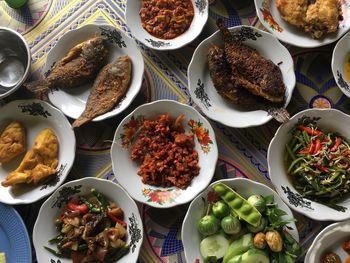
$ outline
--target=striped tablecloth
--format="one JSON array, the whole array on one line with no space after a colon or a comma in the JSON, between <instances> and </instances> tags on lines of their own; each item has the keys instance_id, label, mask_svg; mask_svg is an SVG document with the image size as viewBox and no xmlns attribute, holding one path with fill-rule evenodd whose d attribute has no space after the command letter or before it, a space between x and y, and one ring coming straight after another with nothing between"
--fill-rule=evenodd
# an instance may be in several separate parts
<instances>
[{"instance_id":1,"label":"striped tablecloth","mask_svg":"<svg viewBox=\"0 0 350 263\"><path fill-rule=\"evenodd\" d=\"M216 30L215 21L219 18L224 19L226 24L230 26L245 24L263 28L256 16L253 1L216 0L210 6L208 23L200 36L191 44L179 50L166 52L158 52L147 48L140 44L145 63L145 74L142 90L131 106L122 114L106 121L89 125L76 132L77 142L76 161L69 177L73 179L89 176L114 179L109 152L111 139L120 120L137 106L146 102L167 98L193 105L187 89L187 68L195 48L202 40ZM42 13L36 13L38 20L32 23L24 19L26 13L13 12L0 0L0 25L12 27L23 33L31 48L33 61L32 70L32 78L37 77L45 63L47 54L56 44L60 37L68 31L90 23L106 23L119 28L130 34L124 19L125 1L121 0L53 0L47 1L47 7L41 6ZM274 121L260 127L244 129L235 129L226 127L221 124L211 121L216 134L220 155L215 179L240 176L261 182L271 187L267 166L267 147L278 126ZM309 107L334 107L350 113L350 102L337 88L330 69L331 54L334 44L316 49L303 50L289 47L294 59L297 84L289 109L292 114ZM139 260L146 263L157 262L185 262L180 234L182 222L187 209L187 205L165 210L152 208L144 205L139 206L144 225L145 236ZM306 251L316 235L327 223L316 222L298 214L295 215L302 244ZM32 205L17 207L26 223L30 234L42 201ZM21 98L28 96L23 89L5 100ZM41 1L29 0L29 5ZM21 22L9 22L11 17Z\"/></svg>"}]
</instances>

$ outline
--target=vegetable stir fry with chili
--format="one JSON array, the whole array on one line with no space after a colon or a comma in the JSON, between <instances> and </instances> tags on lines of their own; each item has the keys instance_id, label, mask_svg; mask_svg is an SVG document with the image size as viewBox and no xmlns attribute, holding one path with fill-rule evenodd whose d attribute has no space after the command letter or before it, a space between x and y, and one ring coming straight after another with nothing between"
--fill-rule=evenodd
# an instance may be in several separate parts
<instances>
[{"instance_id":1,"label":"vegetable stir fry with chili","mask_svg":"<svg viewBox=\"0 0 350 263\"><path fill-rule=\"evenodd\" d=\"M318 128L315 121L309 120L298 124L292 132L293 138L286 146L286 155L288 166L287 174L291 176L294 186L301 195L310 199L324 204L339 211L345 211L345 208L336 204L348 194L350 186L350 147L346 139L337 133L324 131Z\"/></svg>"},{"instance_id":2,"label":"vegetable stir fry with chili","mask_svg":"<svg viewBox=\"0 0 350 263\"><path fill-rule=\"evenodd\" d=\"M74 263L83 262L115 262L129 252L129 246L126 242L127 230L127 225L123 220L123 210L114 203L107 200L105 196L93 188L88 196L76 196L69 200L60 216L56 221L56 228L60 234L48 241L52 244L57 244L57 251L45 246L45 248L57 256L62 257L70 257Z\"/></svg>"}]
</instances>

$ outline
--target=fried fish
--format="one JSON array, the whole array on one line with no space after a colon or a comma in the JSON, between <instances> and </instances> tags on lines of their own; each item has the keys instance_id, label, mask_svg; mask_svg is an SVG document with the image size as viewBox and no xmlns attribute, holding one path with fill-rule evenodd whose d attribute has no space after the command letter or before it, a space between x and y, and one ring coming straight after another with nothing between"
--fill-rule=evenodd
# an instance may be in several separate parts
<instances>
[{"instance_id":1,"label":"fried fish","mask_svg":"<svg viewBox=\"0 0 350 263\"><path fill-rule=\"evenodd\" d=\"M27 89L38 94L44 93L51 88L72 88L86 83L94 79L99 71L102 67L108 52L105 37L98 36L85 41L77 45L70 50L66 56L56 63L50 71L49 75L39 80L24 84Z\"/></svg>"},{"instance_id":2,"label":"fried fish","mask_svg":"<svg viewBox=\"0 0 350 263\"><path fill-rule=\"evenodd\" d=\"M18 122L14 121L7 126L1 134L0 139L0 164L2 164L6 163L10 161L17 156L25 152L26 148L26 140L25 138L26 136L24 127Z\"/></svg>"},{"instance_id":3,"label":"fried fish","mask_svg":"<svg viewBox=\"0 0 350 263\"><path fill-rule=\"evenodd\" d=\"M264 98L274 103L283 102L285 94L285 87L279 67L270 60L263 57L255 50L247 46L240 42L234 40L229 30L224 25L222 20L218 20L217 24L222 34L226 59L228 63L239 79L243 87L253 94Z\"/></svg>"},{"instance_id":4,"label":"fried fish","mask_svg":"<svg viewBox=\"0 0 350 263\"><path fill-rule=\"evenodd\" d=\"M123 97L126 93L129 87L132 73L132 63L130 57L126 55L118 58L114 61L103 68L98 75L95 81L90 94L87 101L85 109L81 116L71 125L74 127L79 127L85 123L90 121L96 117L101 115L111 110Z\"/></svg>"},{"instance_id":5,"label":"fried fish","mask_svg":"<svg viewBox=\"0 0 350 263\"><path fill-rule=\"evenodd\" d=\"M43 130L36 136L33 147L27 152L22 161L17 169L9 174L5 180L1 184L5 187L12 186L17 184L28 183L33 183L35 184L43 180L52 174L56 173L56 169L58 165L58 158L59 144L58 139L54 132L51 129L47 128Z\"/></svg>"},{"instance_id":6,"label":"fried fish","mask_svg":"<svg viewBox=\"0 0 350 263\"><path fill-rule=\"evenodd\" d=\"M248 110L266 110L273 118L282 123L288 121L290 114L283 108L281 103L273 103L261 97L251 94L248 90L244 88L240 80L235 71L232 70L228 64L225 57L225 53L223 49L217 46L212 46L208 51L207 59L208 59L209 72L215 88L220 95L234 104Z\"/></svg>"}]
</instances>

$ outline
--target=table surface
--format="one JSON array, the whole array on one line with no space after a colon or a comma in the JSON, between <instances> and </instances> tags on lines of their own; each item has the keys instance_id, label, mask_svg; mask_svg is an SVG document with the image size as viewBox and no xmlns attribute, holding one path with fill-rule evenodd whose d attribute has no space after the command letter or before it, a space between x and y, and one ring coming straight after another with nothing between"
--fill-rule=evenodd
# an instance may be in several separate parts
<instances>
[{"instance_id":1,"label":"table surface","mask_svg":"<svg viewBox=\"0 0 350 263\"><path fill-rule=\"evenodd\" d=\"M136 107L146 102L167 98L189 104L194 106L187 89L187 68L195 48L201 41L216 30L215 20L221 18L230 26L245 24L263 28L256 16L253 1L216 0L210 5L208 22L200 36L193 42L180 50L160 52L147 48L140 43L139 47L145 60L145 71L142 90L133 103L121 114L114 118L102 122L89 124L75 131L77 140L76 159L68 180L91 176L114 180L109 152L110 141L119 122ZM9 26L22 33L30 46L33 60L31 79L37 78L46 60L47 54L55 45L61 36L68 31L90 23L107 23L123 30L130 35L124 20L125 0L29 0L28 7L15 12L6 6L4 2L0 0L0 26ZM214 121L210 121L215 131L219 149L219 159L214 180L231 177L245 177L273 187L270 181L267 166L267 151L268 145L278 126L278 122L272 121L260 127L241 129L229 128ZM297 84L292 100L288 108L291 114L310 107L322 107L329 106L350 113L350 101L338 89L332 75L330 64L334 44L319 48L306 50L288 47L294 59ZM145 235L138 262L169 262L173 263L185 261L181 239L181 226L188 204L170 209L157 209L138 204L144 224ZM313 221L295 212L301 243L306 251L319 231L330 223ZM31 205L16 206L27 226L30 235L43 200ZM5 103L12 100L29 97L23 88L0 103ZM35 263L35 252L32 259Z\"/></svg>"}]
</instances>

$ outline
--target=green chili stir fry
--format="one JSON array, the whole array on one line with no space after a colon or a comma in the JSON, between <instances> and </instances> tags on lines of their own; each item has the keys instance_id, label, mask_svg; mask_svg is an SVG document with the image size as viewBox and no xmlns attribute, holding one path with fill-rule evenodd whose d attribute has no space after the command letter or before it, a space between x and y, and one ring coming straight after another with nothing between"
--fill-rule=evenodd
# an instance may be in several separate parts
<instances>
[{"instance_id":1,"label":"green chili stir fry","mask_svg":"<svg viewBox=\"0 0 350 263\"><path fill-rule=\"evenodd\" d=\"M292 133L293 136L291 140L286 146L286 158L288 165L287 173L291 178L296 189L301 195L310 199L324 204L336 210L344 212L346 208L336 204L348 194L350 186L350 147L346 139L337 133L324 131L318 128L315 121L307 118L298 123Z\"/></svg>"},{"instance_id":2,"label":"green chili stir fry","mask_svg":"<svg viewBox=\"0 0 350 263\"><path fill-rule=\"evenodd\" d=\"M114 262L129 252L129 246L126 242L127 232L127 224L122 220L123 216L123 210L114 203L107 200L106 197L93 188L90 194L85 196L76 196L69 200L60 216L55 220L56 228L59 234L48 242L52 244L57 244L57 251L45 246L45 248L56 256L63 257L70 257L74 263L83 262Z\"/></svg>"}]
</instances>

